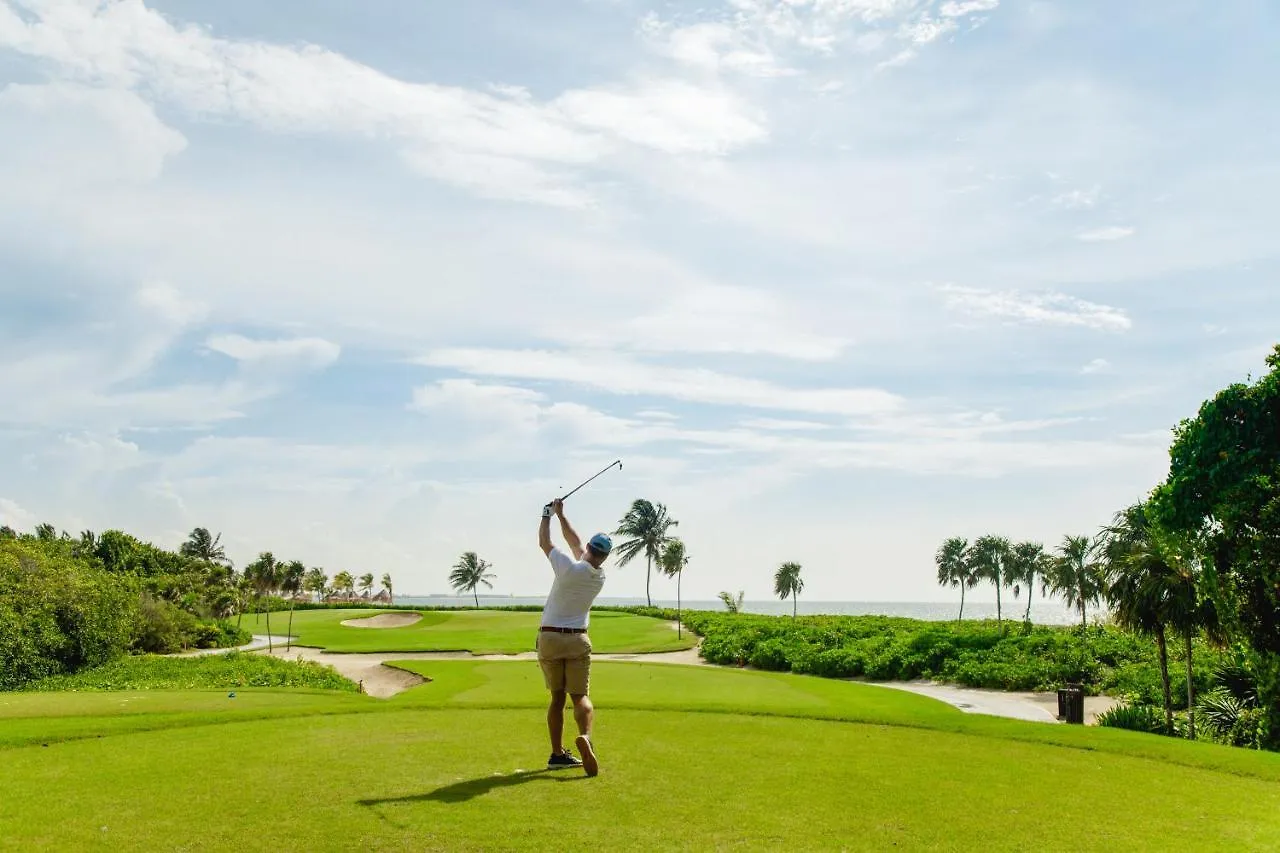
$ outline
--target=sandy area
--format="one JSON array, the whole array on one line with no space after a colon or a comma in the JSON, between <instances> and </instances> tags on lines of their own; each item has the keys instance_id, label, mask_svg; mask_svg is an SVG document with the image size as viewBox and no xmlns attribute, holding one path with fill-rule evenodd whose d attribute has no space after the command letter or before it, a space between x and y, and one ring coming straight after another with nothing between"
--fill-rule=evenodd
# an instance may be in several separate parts
<instances>
[{"instance_id":1,"label":"sandy area","mask_svg":"<svg viewBox=\"0 0 1280 853\"><path fill-rule=\"evenodd\" d=\"M374 616L344 620L340 624L345 627L360 628L397 628L410 626L420 621L422 617L419 613L389 613Z\"/></svg>"}]
</instances>

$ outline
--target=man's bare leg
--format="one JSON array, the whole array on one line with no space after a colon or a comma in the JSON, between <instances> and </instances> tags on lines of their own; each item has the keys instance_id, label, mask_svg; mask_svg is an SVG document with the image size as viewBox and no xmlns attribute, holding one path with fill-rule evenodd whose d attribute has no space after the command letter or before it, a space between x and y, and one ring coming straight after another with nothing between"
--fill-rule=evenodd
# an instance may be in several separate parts
<instances>
[{"instance_id":1,"label":"man's bare leg","mask_svg":"<svg viewBox=\"0 0 1280 853\"><path fill-rule=\"evenodd\" d=\"M565 691L552 691L551 699L547 714L547 720L553 756L564 753L563 742L564 708L566 695Z\"/></svg>"},{"instance_id":2,"label":"man's bare leg","mask_svg":"<svg viewBox=\"0 0 1280 853\"><path fill-rule=\"evenodd\" d=\"M594 710L592 702L587 695L573 694L572 699L574 707L574 718L580 733L575 742L581 756L585 770L588 776L594 776L598 774L598 763L590 739L591 731L594 718Z\"/></svg>"}]
</instances>

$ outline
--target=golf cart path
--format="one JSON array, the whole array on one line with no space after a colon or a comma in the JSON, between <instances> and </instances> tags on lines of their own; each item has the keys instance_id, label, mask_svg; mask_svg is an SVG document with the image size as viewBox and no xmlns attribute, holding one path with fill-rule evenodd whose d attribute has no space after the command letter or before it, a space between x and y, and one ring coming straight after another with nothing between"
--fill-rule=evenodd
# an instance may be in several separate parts
<instances>
[{"instance_id":1,"label":"golf cart path","mask_svg":"<svg viewBox=\"0 0 1280 853\"><path fill-rule=\"evenodd\" d=\"M536 652L474 655L468 652L413 652L335 653L311 647L294 646L289 652L279 644L271 652L274 656L312 661L331 666L344 676L359 683L367 694L379 698L387 698L425 682L422 677L384 664L391 661L410 660L469 660L536 661ZM855 680L859 683L916 693L947 703L965 712L1056 724L1057 697L1054 693L1008 692L945 685L924 681L902 682L875 682ZM596 653L591 658L600 661L634 661L680 665L717 666L701 658L695 648L680 651L642 654ZM1101 697L1086 697L1085 722L1092 724L1098 715L1117 704L1117 699Z\"/></svg>"}]
</instances>

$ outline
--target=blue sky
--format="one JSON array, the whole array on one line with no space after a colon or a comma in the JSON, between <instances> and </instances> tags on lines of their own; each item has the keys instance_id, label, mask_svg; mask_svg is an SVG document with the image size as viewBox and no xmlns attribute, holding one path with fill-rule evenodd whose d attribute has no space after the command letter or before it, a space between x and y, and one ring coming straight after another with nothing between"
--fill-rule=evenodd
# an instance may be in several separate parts
<instances>
[{"instance_id":1,"label":"blue sky","mask_svg":"<svg viewBox=\"0 0 1280 853\"><path fill-rule=\"evenodd\" d=\"M584 532L612 527L635 496L666 502L691 553L685 596L705 599L726 588L764 599L780 561L802 562L808 599L940 600L931 556L943 537L993 532L1055 544L1066 534L1093 531L1164 475L1169 429L1221 386L1259 371L1280 327L1277 275L1280 11L1265 2L1066 3L1037 0L730 0L709 4L582 0L495 3L0 0L0 517L21 528L45 519L68 529L121 527L173 546L196 524L220 532L240 565L264 549L333 571L390 571L403 592L440 592L459 552L475 549L494 564L499 592L541 594L548 579L534 539L541 504L619 456L625 466L573 498L571 517ZM609 595L643 595L643 568L612 572Z\"/></svg>"}]
</instances>

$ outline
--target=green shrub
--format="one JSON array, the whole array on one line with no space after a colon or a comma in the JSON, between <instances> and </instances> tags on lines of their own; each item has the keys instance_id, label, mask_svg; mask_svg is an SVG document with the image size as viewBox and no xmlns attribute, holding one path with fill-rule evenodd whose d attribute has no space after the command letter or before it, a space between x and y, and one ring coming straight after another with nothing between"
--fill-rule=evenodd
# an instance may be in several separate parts
<instances>
[{"instance_id":1,"label":"green shrub","mask_svg":"<svg viewBox=\"0 0 1280 853\"><path fill-rule=\"evenodd\" d=\"M1097 725L1155 734L1167 734L1163 712L1154 706L1143 704L1121 704L1100 715L1097 719Z\"/></svg>"},{"instance_id":2,"label":"green shrub","mask_svg":"<svg viewBox=\"0 0 1280 853\"><path fill-rule=\"evenodd\" d=\"M16 689L33 680L103 663L123 653L128 645L136 613L136 593L129 579L117 577L76 559L56 543L48 547L38 542L6 537L0 540L0 689Z\"/></svg>"},{"instance_id":3,"label":"green shrub","mask_svg":"<svg viewBox=\"0 0 1280 853\"><path fill-rule=\"evenodd\" d=\"M310 661L291 661L278 658L232 651L227 653L182 657L147 655L123 656L103 666L75 673L50 677L37 682L27 689L44 692L65 691L93 691L168 689L230 689L252 687L276 687L321 689L357 692L359 686L337 673L333 668Z\"/></svg>"}]
</instances>

